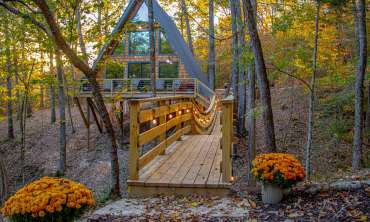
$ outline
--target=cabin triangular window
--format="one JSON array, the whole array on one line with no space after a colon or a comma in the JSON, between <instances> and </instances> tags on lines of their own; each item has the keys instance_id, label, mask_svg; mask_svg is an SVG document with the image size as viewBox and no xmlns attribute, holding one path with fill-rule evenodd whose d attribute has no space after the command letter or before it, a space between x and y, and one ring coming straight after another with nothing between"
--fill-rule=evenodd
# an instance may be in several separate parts
<instances>
[{"instance_id":1,"label":"cabin triangular window","mask_svg":"<svg viewBox=\"0 0 370 222\"><path fill-rule=\"evenodd\" d=\"M149 21L148 12L148 8L145 2L143 2L136 14L133 18L132 17L131 23L137 24L138 23L147 23Z\"/></svg>"}]
</instances>

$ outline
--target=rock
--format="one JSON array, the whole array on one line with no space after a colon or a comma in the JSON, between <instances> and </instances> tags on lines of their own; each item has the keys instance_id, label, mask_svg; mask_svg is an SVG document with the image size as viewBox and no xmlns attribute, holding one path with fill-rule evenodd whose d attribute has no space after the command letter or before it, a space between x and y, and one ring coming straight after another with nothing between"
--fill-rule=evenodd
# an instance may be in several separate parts
<instances>
[{"instance_id":1,"label":"rock","mask_svg":"<svg viewBox=\"0 0 370 222\"><path fill-rule=\"evenodd\" d=\"M332 189L339 190L354 190L362 188L362 184L361 181L346 181L340 180L330 184L330 188Z\"/></svg>"}]
</instances>

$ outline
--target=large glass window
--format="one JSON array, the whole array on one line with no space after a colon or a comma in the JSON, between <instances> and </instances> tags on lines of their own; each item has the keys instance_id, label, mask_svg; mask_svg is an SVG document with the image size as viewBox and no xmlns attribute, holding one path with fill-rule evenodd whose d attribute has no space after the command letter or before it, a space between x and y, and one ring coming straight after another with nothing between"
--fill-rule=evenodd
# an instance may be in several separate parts
<instances>
[{"instance_id":1,"label":"large glass window","mask_svg":"<svg viewBox=\"0 0 370 222\"><path fill-rule=\"evenodd\" d=\"M166 35L162 32L160 32L160 53L163 54L173 54L174 52L174 51L171 46L167 40L167 39Z\"/></svg>"},{"instance_id":2,"label":"large glass window","mask_svg":"<svg viewBox=\"0 0 370 222\"><path fill-rule=\"evenodd\" d=\"M124 78L124 64L112 61L106 64L105 73L105 78L108 79L120 79Z\"/></svg>"},{"instance_id":3,"label":"large glass window","mask_svg":"<svg viewBox=\"0 0 370 222\"><path fill-rule=\"evenodd\" d=\"M179 63L177 62L160 62L159 65L159 78L178 78L179 70Z\"/></svg>"},{"instance_id":4,"label":"large glass window","mask_svg":"<svg viewBox=\"0 0 370 222\"><path fill-rule=\"evenodd\" d=\"M129 63L128 66L128 74L129 78L150 78L150 63L144 62L137 62L133 63Z\"/></svg>"},{"instance_id":5,"label":"large glass window","mask_svg":"<svg viewBox=\"0 0 370 222\"><path fill-rule=\"evenodd\" d=\"M149 32L145 31L141 31L139 32L130 32L129 35L129 54L132 55L148 55L149 53Z\"/></svg>"}]
</instances>

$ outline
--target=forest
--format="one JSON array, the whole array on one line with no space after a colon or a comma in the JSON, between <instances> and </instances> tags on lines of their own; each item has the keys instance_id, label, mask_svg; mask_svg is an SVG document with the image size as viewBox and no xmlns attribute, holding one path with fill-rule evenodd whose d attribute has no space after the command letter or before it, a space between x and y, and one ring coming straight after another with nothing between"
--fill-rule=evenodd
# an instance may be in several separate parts
<instances>
[{"instance_id":1,"label":"forest","mask_svg":"<svg viewBox=\"0 0 370 222\"><path fill-rule=\"evenodd\" d=\"M0 0L0 220L9 221L296 221L370 221L370 81L368 31L370 27L369 2L362 0L263 0L59 0Z\"/></svg>"}]
</instances>

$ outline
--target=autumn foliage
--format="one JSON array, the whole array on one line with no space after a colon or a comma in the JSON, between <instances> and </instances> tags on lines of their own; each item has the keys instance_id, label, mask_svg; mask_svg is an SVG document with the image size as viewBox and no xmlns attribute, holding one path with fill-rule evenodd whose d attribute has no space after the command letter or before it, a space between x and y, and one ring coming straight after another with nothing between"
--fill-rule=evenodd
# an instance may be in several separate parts
<instances>
[{"instance_id":1,"label":"autumn foliage","mask_svg":"<svg viewBox=\"0 0 370 222\"><path fill-rule=\"evenodd\" d=\"M55 178L46 177L33 182L19 190L11 197L6 201L4 206L1 210L4 215L14 221L73 221L73 219L77 217L87 208L94 205L95 201L92 192L83 185L64 178Z\"/></svg>"},{"instance_id":2,"label":"autumn foliage","mask_svg":"<svg viewBox=\"0 0 370 222\"><path fill-rule=\"evenodd\" d=\"M288 188L297 183L304 180L305 176L304 169L298 160L294 156L290 154L276 153L271 153L265 154L259 156L252 161L253 167L252 172L256 179L264 183L269 183L277 185L284 188Z\"/></svg>"}]
</instances>

